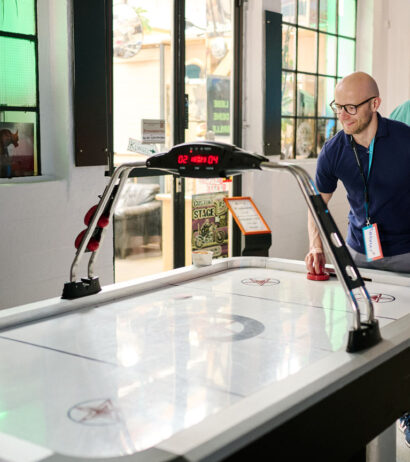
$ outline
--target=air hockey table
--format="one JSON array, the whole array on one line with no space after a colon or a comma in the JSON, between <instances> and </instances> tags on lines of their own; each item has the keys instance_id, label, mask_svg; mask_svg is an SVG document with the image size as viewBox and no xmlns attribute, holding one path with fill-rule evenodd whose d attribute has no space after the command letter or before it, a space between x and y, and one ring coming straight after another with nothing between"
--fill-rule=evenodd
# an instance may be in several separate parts
<instances>
[{"instance_id":1,"label":"air hockey table","mask_svg":"<svg viewBox=\"0 0 410 462\"><path fill-rule=\"evenodd\" d=\"M51 462L97 459L114 461L203 461L234 460L240 456L254 457L271 453L275 460L311 460L347 460L410 407L410 309L409 278L377 271L364 273L372 297L384 340L372 348L354 354L345 352L348 328L352 321L351 309L336 278L323 282L307 280L303 262L257 257L239 257L213 262L212 266L183 268L154 276L104 287L98 294L75 300L53 299L5 310L0 315L0 460L9 462L46 460Z\"/></svg>"},{"instance_id":2,"label":"air hockey table","mask_svg":"<svg viewBox=\"0 0 410 462\"><path fill-rule=\"evenodd\" d=\"M227 461L256 459L336 461L366 460L365 446L410 408L410 278L403 275L367 270L360 275L310 178L291 167L306 192L306 199L335 264L328 281L308 281L304 263L263 257L237 257L213 261L210 266L180 268L166 273L100 288L92 269L98 249L92 248L87 278L76 281L76 267L90 241L103 238L103 214L110 218L123 182L115 186L115 173L83 235L62 297L0 311L0 462L68 462L94 460L134 462L144 461ZM166 156L167 167L176 168L182 174L226 174L240 167L256 168L264 159L213 142L173 148ZM164 163L162 157L146 160L161 167ZM367 309L366 318L358 308L363 304ZM265 162L267 167L276 168L272 163Z\"/></svg>"}]
</instances>

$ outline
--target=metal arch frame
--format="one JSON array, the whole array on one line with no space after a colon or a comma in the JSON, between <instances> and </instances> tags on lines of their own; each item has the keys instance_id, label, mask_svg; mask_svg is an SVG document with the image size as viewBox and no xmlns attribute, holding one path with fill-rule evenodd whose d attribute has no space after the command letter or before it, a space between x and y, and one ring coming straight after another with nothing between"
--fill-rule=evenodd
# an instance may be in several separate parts
<instances>
[{"instance_id":1,"label":"metal arch frame","mask_svg":"<svg viewBox=\"0 0 410 462\"><path fill-rule=\"evenodd\" d=\"M316 226L318 227L320 234L327 246L337 275L343 287L352 307L355 316L354 321L354 330L360 329L361 322L359 307L356 298L348 284L342 270L342 266L333 249L332 242L335 246L340 248L344 247L348 251L343 243L343 239L337 227L332 235L328 235L319 217L312 200L312 196L318 196L320 197L309 174L299 166L291 163L283 162L263 162L261 166L263 170L276 169L288 170L296 179L310 211L315 219ZM368 316L368 322L374 322L374 308L369 294L363 282L359 287L366 304ZM345 268L354 281L360 276L354 264Z\"/></svg>"},{"instance_id":2,"label":"metal arch frame","mask_svg":"<svg viewBox=\"0 0 410 462\"><path fill-rule=\"evenodd\" d=\"M110 209L109 220L111 221L115 208L116 204L125 185L125 183L131 171L136 168L145 168L145 161L141 161L137 162L123 164L116 168L101 198L97 208L93 216L78 248L70 270L70 281L71 283L75 282L77 268L81 259L86 251L87 245L97 226L98 221L107 206L109 200L113 195L113 201ZM94 272L93 268L95 260L100 250L105 232L105 227L102 231L99 248L91 253L88 265L88 278L92 280ZM118 187L115 192L114 189L118 180L119 180Z\"/></svg>"},{"instance_id":3,"label":"metal arch frame","mask_svg":"<svg viewBox=\"0 0 410 462\"><path fill-rule=\"evenodd\" d=\"M286 170L294 176L313 216L323 241L325 242L337 275L351 305L354 314L353 329L349 331L349 338L347 348L349 352L358 351L372 346L381 341L381 337L378 322L374 315L374 310L371 298L336 225L314 184L309 174L301 167L291 163L262 161L263 157L259 156L258 167L263 170L270 170L279 169ZM101 290L98 279L93 277L93 267L105 233L105 227L101 231L99 248L91 253L88 265L88 279L82 279L82 283L76 283L76 271L79 263L86 250L89 241L97 227L98 220L108 206L110 221L120 194L131 171L136 168L148 168L144 161L123 164L116 169L102 196L95 213L90 222L87 230L78 249L70 270L70 282L65 285L62 298L74 298L95 293ZM359 305L352 289L359 289L366 305L368 320L362 323ZM79 295L69 296L65 295L66 287L71 285L77 291L76 285L84 289ZM238 152L243 150L236 148Z\"/></svg>"}]
</instances>

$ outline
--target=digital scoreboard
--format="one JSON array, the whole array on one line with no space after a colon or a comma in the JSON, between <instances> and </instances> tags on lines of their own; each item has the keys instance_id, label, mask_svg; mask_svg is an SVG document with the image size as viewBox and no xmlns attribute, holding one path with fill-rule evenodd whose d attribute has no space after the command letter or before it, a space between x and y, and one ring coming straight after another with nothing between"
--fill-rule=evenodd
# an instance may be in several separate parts
<instances>
[{"instance_id":1,"label":"digital scoreboard","mask_svg":"<svg viewBox=\"0 0 410 462\"><path fill-rule=\"evenodd\" d=\"M261 162L269 160L265 157L257 154L247 152L235 146L221 143L216 143L209 141L202 142L184 143L172 148L169 152L157 154L148 158L146 162L147 167L165 171L176 174L183 177L200 178L228 177L233 175L240 174L242 170L256 169L260 169Z\"/></svg>"}]
</instances>

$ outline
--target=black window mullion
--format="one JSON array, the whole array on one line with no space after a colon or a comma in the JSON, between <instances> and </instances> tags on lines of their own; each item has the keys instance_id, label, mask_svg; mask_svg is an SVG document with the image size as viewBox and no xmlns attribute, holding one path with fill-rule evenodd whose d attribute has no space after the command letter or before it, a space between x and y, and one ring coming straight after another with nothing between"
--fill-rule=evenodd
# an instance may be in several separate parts
<instances>
[{"instance_id":1,"label":"black window mullion","mask_svg":"<svg viewBox=\"0 0 410 462\"><path fill-rule=\"evenodd\" d=\"M339 76L338 61L339 39L339 36L337 35L336 47L336 52L335 56L336 62L336 82ZM336 3L336 35L339 31L339 17L338 13L339 9L339 0L337 0Z\"/></svg>"},{"instance_id":2,"label":"black window mullion","mask_svg":"<svg viewBox=\"0 0 410 462\"><path fill-rule=\"evenodd\" d=\"M242 146L242 107L243 93L242 89L243 85L243 29L244 19L243 2L235 1L234 8L234 40L233 47L234 51L233 74L234 81L233 96L233 140L233 145ZM232 234L232 256L240 256L242 248L241 243L241 232L236 222L232 220L233 225ZM233 196L242 196L242 175L237 175L233 177L232 190Z\"/></svg>"},{"instance_id":3,"label":"black window mullion","mask_svg":"<svg viewBox=\"0 0 410 462\"><path fill-rule=\"evenodd\" d=\"M316 156L317 154L317 148L318 116L318 109L319 75L318 77L319 71L319 39L320 35L318 30L316 33L316 68L315 101L315 118L316 120L314 130L314 142L313 151L314 151L313 155ZM315 0L317 1L317 25L319 30L319 19L320 13L319 6L319 0Z\"/></svg>"},{"instance_id":4,"label":"black window mullion","mask_svg":"<svg viewBox=\"0 0 410 462\"><path fill-rule=\"evenodd\" d=\"M294 90L294 96L295 94L294 103L294 113L295 117L294 122L294 129L293 138L294 136L293 145L293 158L296 158L296 153L297 145L296 141L297 137L298 112L298 107L297 101L298 99L297 94L298 70L298 58L299 36L299 25L298 21L299 9L299 0L296 0L296 46L295 67Z\"/></svg>"},{"instance_id":5,"label":"black window mullion","mask_svg":"<svg viewBox=\"0 0 410 462\"><path fill-rule=\"evenodd\" d=\"M174 104L173 111L174 115L173 124L173 143L174 145L184 142L185 138L185 66L185 0L174 0L173 35L173 98ZM174 268L185 266L185 180L174 176L173 187L173 225L174 247Z\"/></svg>"},{"instance_id":6,"label":"black window mullion","mask_svg":"<svg viewBox=\"0 0 410 462\"><path fill-rule=\"evenodd\" d=\"M341 34L331 32L322 30L323 29L309 27L307 26L289 23L290 22L283 22L284 25L287 25L310 31L318 32L337 37L353 40L355 40L355 37L353 37Z\"/></svg>"},{"instance_id":7,"label":"black window mullion","mask_svg":"<svg viewBox=\"0 0 410 462\"><path fill-rule=\"evenodd\" d=\"M21 39L29 41L37 42L38 41L36 36L31 34L16 33L12 32L0 31L0 37L5 37L12 38Z\"/></svg>"},{"instance_id":8,"label":"black window mullion","mask_svg":"<svg viewBox=\"0 0 410 462\"><path fill-rule=\"evenodd\" d=\"M36 78L36 123L35 127L37 144L36 142L37 154L37 159L36 157L37 165L37 171L38 175L42 174L41 152L40 133L40 111L39 80L38 45L38 19L37 0L34 1L35 15L35 31L36 35L35 40L35 62L36 70L35 68Z\"/></svg>"}]
</instances>

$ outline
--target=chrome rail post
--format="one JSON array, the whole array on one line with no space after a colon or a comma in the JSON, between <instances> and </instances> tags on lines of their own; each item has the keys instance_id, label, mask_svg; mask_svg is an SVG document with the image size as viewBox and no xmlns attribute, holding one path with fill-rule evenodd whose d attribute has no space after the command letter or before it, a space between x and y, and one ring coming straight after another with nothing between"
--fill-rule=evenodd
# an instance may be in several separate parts
<instances>
[{"instance_id":1,"label":"chrome rail post","mask_svg":"<svg viewBox=\"0 0 410 462\"><path fill-rule=\"evenodd\" d=\"M325 244L328 250L338 278L341 283L353 310L354 316L353 328L358 331L361 325L360 310L356 298L348 284L344 273L348 273L353 279L357 279L359 275L354 268L354 266L349 265L342 270L342 266L337 257L333 249L332 244L338 247L345 247L347 253L348 251L342 240L341 235L329 235L323 226L312 200L312 196L320 196L310 175L303 169L297 165L285 162L262 162L261 165L262 170L269 169L276 169L287 170L295 177L309 208L315 220L316 225ZM370 297L363 283L359 286L366 304L368 317L368 322L374 321L374 308Z\"/></svg>"},{"instance_id":2,"label":"chrome rail post","mask_svg":"<svg viewBox=\"0 0 410 462\"><path fill-rule=\"evenodd\" d=\"M110 211L110 219L114 211L115 205L119 197L119 194L122 190L131 171L135 168L145 167L145 161L140 161L138 162L123 164L117 167L115 171L104 191L94 215L91 220L86 232L78 248L74 259L70 269L70 282L75 282L76 278L76 271L79 263L85 252L88 243L97 226L98 221L104 211L113 190L119 178L119 185L113 205ZM93 265L97 251L95 251L90 258L91 262L91 270L89 265L88 273L92 272Z\"/></svg>"}]
</instances>

